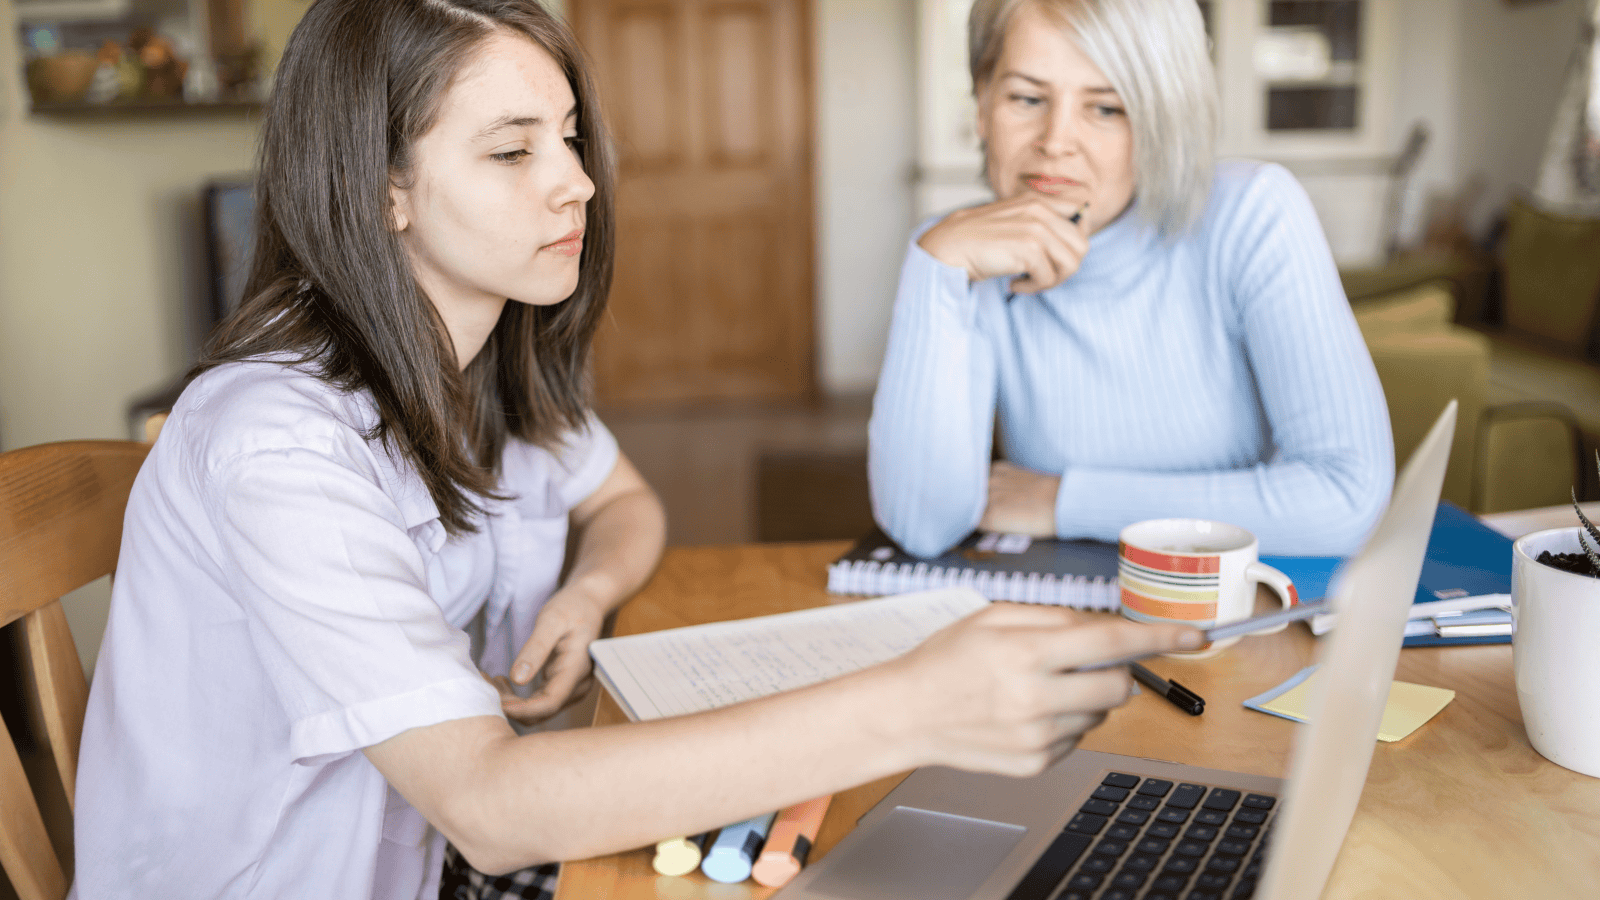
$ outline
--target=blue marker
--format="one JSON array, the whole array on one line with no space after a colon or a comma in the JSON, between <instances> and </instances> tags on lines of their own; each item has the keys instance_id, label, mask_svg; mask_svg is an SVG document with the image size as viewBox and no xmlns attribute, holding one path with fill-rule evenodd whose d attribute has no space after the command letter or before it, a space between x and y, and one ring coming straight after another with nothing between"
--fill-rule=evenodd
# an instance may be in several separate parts
<instances>
[{"instance_id":1,"label":"blue marker","mask_svg":"<svg viewBox=\"0 0 1600 900\"><path fill-rule=\"evenodd\" d=\"M723 828L707 852L701 865L702 872L711 879L725 883L736 883L744 881L751 876L753 864L760 852L777 812L773 812L755 817Z\"/></svg>"}]
</instances>

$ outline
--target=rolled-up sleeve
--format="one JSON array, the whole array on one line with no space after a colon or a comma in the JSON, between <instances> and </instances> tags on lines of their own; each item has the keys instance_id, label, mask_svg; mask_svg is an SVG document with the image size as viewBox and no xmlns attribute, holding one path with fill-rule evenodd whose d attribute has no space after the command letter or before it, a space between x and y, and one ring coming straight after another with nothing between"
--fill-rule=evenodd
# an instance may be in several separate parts
<instances>
[{"instance_id":1,"label":"rolled-up sleeve","mask_svg":"<svg viewBox=\"0 0 1600 900\"><path fill-rule=\"evenodd\" d=\"M620 451L614 436L596 416L591 413L584 427L570 434L563 443L558 454L565 475L560 478L558 492L567 510L576 506L599 489L616 466Z\"/></svg>"}]
</instances>

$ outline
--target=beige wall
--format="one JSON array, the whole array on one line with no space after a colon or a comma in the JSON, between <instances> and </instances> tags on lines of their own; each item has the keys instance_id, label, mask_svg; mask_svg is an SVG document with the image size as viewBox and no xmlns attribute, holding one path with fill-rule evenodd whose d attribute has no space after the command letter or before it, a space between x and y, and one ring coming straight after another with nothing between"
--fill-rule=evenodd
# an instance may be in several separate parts
<instances>
[{"instance_id":1,"label":"beige wall","mask_svg":"<svg viewBox=\"0 0 1600 900\"><path fill-rule=\"evenodd\" d=\"M898 273L913 223L912 173L916 144L914 60L915 0L813 0L816 109L817 322L819 339L819 372L823 391L838 393L868 391L874 386L881 363Z\"/></svg>"},{"instance_id":2,"label":"beige wall","mask_svg":"<svg viewBox=\"0 0 1600 900\"><path fill-rule=\"evenodd\" d=\"M256 131L251 119L242 113L74 121L29 116L14 33L12 0L0 0L0 21L7 29L0 43L0 446L8 448L64 439L127 437L126 408L131 397L167 383L188 361L187 303L201 288L202 263L198 255L197 194L206 178L248 170ZM103 582L69 597L65 606L86 665L92 668L105 618L108 592Z\"/></svg>"},{"instance_id":3,"label":"beige wall","mask_svg":"<svg viewBox=\"0 0 1600 900\"><path fill-rule=\"evenodd\" d=\"M73 438L126 437L125 410L130 398L170 379L184 364L187 355L186 302L201 288L195 201L201 185L209 177L248 170L256 130L245 113L173 115L132 119L72 120L29 116L12 24L12 0L0 0L0 20L8 27L0 48L0 444L9 447Z\"/></svg>"}]
</instances>

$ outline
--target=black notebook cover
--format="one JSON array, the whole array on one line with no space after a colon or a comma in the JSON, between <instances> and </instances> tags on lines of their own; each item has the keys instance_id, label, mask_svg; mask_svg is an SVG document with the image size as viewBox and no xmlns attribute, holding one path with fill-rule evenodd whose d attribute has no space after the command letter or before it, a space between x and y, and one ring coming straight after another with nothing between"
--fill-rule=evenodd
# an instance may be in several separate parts
<instances>
[{"instance_id":1,"label":"black notebook cover","mask_svg":"<svg viewBox=\"0 0 1600 900\"><path fill-rule=\"evenodd\" d=\"M1088 540L1064 540L975 532L942 556L924 559L906 553L877 528L829 566L828 590L838 594L883 595L958 586L972 587L990 599L1065 605L1078 608L1112 610L1118 607L1116 545Z\"/></svg>"}]
</instances>

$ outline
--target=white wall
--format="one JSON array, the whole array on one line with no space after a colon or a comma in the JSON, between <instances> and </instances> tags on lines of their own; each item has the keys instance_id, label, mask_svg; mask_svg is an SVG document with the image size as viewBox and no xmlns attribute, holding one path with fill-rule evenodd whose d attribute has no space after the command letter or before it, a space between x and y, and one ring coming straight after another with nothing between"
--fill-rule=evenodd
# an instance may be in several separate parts
<instances>
[{"instance_id":1,"label":"white wall","mask_svg":"<svg viewBox=\"0 0 1600 900\"><path fill-rule=\"evenodd\" d=\"M819 368L823 391L839 393L870 390L878 375L899 268L912 222L911 174L915 157L914 0L814 0L816 69L817 149L816 177Z\"/></svg>"},{"instance_id":2,"label":"white wall","mask_svg":"<svg viewBox=\"0 0 1600 900\"><path fill-rule=\"evenodd\" d=\"M1455 167L1458 178L1484 177L1487 190L1473 211L1472 225L1484 229L1513 193L1532 191L1540 158L1585 10L1585 0L1571 0L1510 6L1500 0L1454 0L1461 6L1459 53L1455 68L1458 80L1458 129ZM1405 0L1409 3L1431 2L1427 0Z\"/></svg>"},{"instance_id":3,"label":"white wall","mask_svg":"<svg viewBox=\"0 0 1600 900\"><path fill-rule=\"evenodd\" d=\"M1400 229L1403 241L1420 236L1429 196L1438 193L1450 194L1459 187L1458 158L1459 146L1460 86L1455 74L1460 67L1461 20L1464 12L1460 0L1407 0L1400 5L1397 26L1400 34L1394 109L1389 130L1399 147L1415 122L1422 120L1429 129L1429 140L1410 181L1404 203Z\"/></svg>"}]
</instances>

